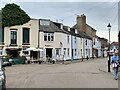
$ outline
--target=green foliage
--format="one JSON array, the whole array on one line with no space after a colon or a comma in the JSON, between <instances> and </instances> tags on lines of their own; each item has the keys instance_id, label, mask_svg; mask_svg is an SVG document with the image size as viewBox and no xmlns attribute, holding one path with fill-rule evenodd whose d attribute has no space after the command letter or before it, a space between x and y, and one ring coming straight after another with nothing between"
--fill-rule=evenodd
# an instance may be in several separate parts
<instances>
[{"instance_id":1,"label":"green foliage","mask_svg":"<svg viewBox=\"0 0 120 90\"><path fill-rule=\"evenodd\" d=\"M6 7L2 8L2 25L3 27L10 26L18 25L22 25L26 23L30 20L30 17L20 8L21 7L17 5L13 3L14 4L8 4L4 6Z\"/></svg>"}]
</instances>

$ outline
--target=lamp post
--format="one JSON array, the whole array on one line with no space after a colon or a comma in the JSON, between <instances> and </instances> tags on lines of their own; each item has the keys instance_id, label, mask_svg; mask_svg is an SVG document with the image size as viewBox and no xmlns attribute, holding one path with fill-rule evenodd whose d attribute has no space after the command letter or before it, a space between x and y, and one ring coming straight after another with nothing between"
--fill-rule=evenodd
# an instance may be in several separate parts
<instances>
[{"instance_id":1,"label":"lamp post","mask_svg":"<svg viewBox=\"0 0 120 90\"><path fill-rule=\"evenodd\" d=\"M110 33L111 27L110 23L106 26L108 27L109 35L109 44L108 48L109 52L108 54L109 58L108 63L108 72L112 72L110 70Z\"/></svg>"},{"instance_id":2,"label":"lamp post","mask_svg":"<svg viewBox=\"0 0 120 90\"><path fill-rule=\"evenodd\" d=\"M119 30L118 36L118 40L119 50L118 55L119 53L119 59L120 57L120 32Z\"/></svg>"}]
</instances>

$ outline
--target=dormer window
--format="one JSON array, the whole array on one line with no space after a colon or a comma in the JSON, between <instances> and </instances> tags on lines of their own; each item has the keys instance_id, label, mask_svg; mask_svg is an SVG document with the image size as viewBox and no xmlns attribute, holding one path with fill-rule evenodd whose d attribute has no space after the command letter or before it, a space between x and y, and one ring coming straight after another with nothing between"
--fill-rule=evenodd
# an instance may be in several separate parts
<instances>
[{"instance_id":1,"label":"dormer window","mask_svg":"<svg viewBox=\"0 0 120 90\"><path fill-rule=\"evenodd\" d=\"M70 28L68 26L68 31L70 31Z\"/></svg>"},{"instance_id":2,"label":"dormer window","mask_svg":"<svg viewBox=\"0 0 120 90\"><path fill-rule=\"evenodd\" d=\"M50 25L50 21L48 20L40 20L40 25L45 25L43 26L47 25Z\"/></svg>"},{"instance_id":3,"label":"dormer window","mask_svg":"<svg viewBox=\"0 0 120 90\"><path fill-rule=\"evenodd\" d=\"M75 29L75 34L77 34L77 29Z\"/></svg>"},{"instance_id":4,"label":"dormer window","mask_svg":"<svg viewBox=\"0 0 120 90\"><path fill-rule=\"evenodd\" d=\"M60 28L63 29L63 25L62 23Z\"/></svg>"}]
</instances>

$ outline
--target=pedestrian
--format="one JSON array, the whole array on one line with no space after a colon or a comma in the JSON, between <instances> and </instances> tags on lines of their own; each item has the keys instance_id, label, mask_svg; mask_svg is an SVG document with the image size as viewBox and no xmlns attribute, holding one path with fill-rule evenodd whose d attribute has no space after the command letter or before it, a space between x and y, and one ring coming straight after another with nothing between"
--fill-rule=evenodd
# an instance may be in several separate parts
<instances>
[{"instance_id":1,"label":"pedestrian","mask_svg":"<svg viewBox=\"0 0 120 90\"><path fill-rule=\"evenodd\" d=\"M112 58L111 62L114 72L114 79L117 80L118 78L118 71L119 61L118 52L115 52L112 57L111 60Z\"/></svg>"}]
</instances>

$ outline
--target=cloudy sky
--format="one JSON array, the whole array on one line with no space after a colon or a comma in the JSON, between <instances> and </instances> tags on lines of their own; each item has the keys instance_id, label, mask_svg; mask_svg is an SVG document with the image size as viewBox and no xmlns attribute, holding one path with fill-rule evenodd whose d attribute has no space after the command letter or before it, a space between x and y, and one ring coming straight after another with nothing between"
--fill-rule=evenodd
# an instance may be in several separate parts
<instances>
[{"instance_id":1,"label":"cloudy sky","mask_svg":"<svg viewBox=\"0 0 120 90\"><path fill-rule=\"evenodd\" d=\"M87 24L88 24L93 27L93 28L97 30L97 34L99 37L103 37L108 39L109 35L108 33L108 29L107 27L108 23L110 23L112 27L111 30L111 41L118 41L118 6L118 1L120 0L110 0L112 1L106 0L101 0L103 1L95 0L64 0L57 0L57 3L56 0L26 0L24 3L23 0L3 0L5 1L0 1L0 8L4 7L5 4L14 2L15 3L19 5L20 5L21 8L25 10L28 15L32 18L45 19L49 19L53 21L56 21L61 22L65 25L67 25L71 27L76 24L76 16L79 15L85 14L87 18Z\"/></svg>"}]
</instances>

